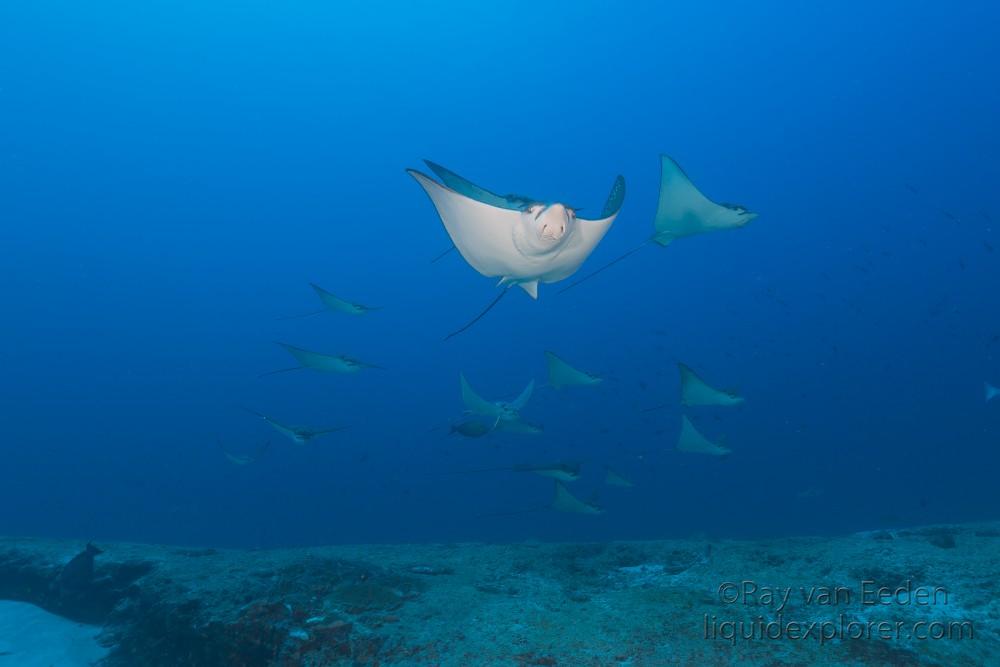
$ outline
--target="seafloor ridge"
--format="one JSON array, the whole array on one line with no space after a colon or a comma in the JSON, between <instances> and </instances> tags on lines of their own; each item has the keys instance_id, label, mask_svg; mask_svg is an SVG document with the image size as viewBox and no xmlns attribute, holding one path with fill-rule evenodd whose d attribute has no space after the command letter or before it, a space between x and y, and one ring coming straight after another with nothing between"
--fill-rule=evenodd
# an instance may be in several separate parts
<instances>
[{"instance_id":1,"label":"seafloor ridge","mask_svg":"<svg viewBox=\"0 0 1000 667\"><path fill-rule=\"evenodd\" d=\"M91 571L87 555L66 566L85 546L77 542L11 538L0 539L0 599L28 602L72 620L103 626L99 638L110 650L103 663L109 666L418 665L550 665L585 666L731 665L1000 665L1000 522L873 531L845 537L734 541L695 539L651 542L387 545L244 551L101 543ZM0 666L19 664L15 652L5 651Z\"/></svg>"}]
</instances>

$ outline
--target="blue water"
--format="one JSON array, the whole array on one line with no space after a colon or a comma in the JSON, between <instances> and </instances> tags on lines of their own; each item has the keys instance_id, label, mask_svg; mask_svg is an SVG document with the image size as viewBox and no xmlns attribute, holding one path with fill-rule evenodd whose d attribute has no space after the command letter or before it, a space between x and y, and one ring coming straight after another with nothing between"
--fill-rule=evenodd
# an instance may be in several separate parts
<instances>
[{"instance_id":1,"label":"blue water","mask_svg":"<svg viewBox=\"0 0 1000 667\"><path fill-rule=\"evenodd\" d=\"M0 19L0 534L249 546L375 541L581 539L818 534L906 524L997 518L1000 513L1000 402L983 404L983 381L1000 382L1000 239L996 201L1000 64L992 3L640 3L624 10L615 3L346 3L188 2L3 3ZM490 189L564 201L596 215L617 173L629 184L625 208L583 271L595 268L648 238L657 198L660 152L673 156L708 196L745 205L761 215L748 228L650 247L565 295L545 284L536 303L517 289L462 337L441 341L496 296L493 283L454 255L429 263L449 242L432 206L404 169L430 158ZM531 377L544 383L546 348L609 380L595 390L538 390L524 414L547 429L542 436L495 434L471 441L446 433L460 415L459 371L487 398L513 397ZM691 410L706 435L726 435L734 454L726 460L675 453L679 359L748 397L740 408ZM584 478L572 487L582 498L597 490L608 514L596 517L541 512L481 517L545 505L553 492L548 479L502 472L455 475L458 470L561 459L584 461ZM293 364L275 341L355 356L386 368L352 376L263 373ZM381 310L361 319L329 314L287 322L276 319L318 308L308 282ZM283 440L244 407L293 423L351 426L303 448ZM215 438L244 453L271 439L266 456L244 469L227 462ZM601 487L605 463L633 479L635 489Z\"/></svg>"}]
</instances>

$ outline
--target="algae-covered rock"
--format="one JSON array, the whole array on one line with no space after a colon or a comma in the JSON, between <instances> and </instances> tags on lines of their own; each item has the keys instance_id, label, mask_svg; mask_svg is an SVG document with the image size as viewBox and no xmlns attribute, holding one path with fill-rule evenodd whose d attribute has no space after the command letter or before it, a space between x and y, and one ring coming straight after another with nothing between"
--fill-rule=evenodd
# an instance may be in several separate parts
<instances>
[{"instance_id":1,"label":"algae-covered rock","mask_svg":"<svg viewBox=\"0 0 1000 667\"><path fill-rule=\"evenodd\" d=\"M1000 614L994 583L1000 578L1000 524L899 529L886 540L877 532L841 537L746 541L681 540L582 544L444 545L385 545L251 551L180 548L122 544L95 544L88 557L85 543L0 538L0 598L29 602L69 619L103 625L100 641L110 649L103 667L332 666L619 665L656 667L683 664L726 665L988 665L1000 651L996 627ZM888 639L839 635L832 639L744 639L737 630L754 632L754 623L782 622L832 627L842 620L860 627L886 620L912 629L917 622L939 622L943 631L975 633L974 637L922 642L906 635ZM937 605L899 604L900 595L919 601L920 589L939 589ZM896 601L863 601L863 586L888 588ZM66 567L83 553L83 566Z\"/></svg>"}]
</instances>

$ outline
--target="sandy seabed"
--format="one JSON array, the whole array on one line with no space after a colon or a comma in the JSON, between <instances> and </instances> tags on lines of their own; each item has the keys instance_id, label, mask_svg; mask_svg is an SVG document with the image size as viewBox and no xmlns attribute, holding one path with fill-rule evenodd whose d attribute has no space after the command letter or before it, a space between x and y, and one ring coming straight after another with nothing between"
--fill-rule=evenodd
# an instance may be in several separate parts
<instances>
[{"instance_id":1,"label":"sandy seabed","mask_svg":"<svg viewBox=\"0 0 1000 667\"><path fill-rule=\"evenodd\" d=\"M108 651L99 644L96 638L101 631L100 627L73 622L28 603L0 600L0 667L88 667L106 656Z\"/></svg>"}]
</instances>

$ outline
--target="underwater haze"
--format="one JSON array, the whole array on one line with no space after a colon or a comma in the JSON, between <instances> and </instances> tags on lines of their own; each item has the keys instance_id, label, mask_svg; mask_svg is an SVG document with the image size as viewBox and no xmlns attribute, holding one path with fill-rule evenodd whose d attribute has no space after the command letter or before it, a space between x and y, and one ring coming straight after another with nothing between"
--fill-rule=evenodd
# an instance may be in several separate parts
<instances>
[{"instance_id":1,"label":"underwater haze","mask_svg":"<svg viewBox=\"0 0 1000 667\"><path fill-rule=\"evenodd\" d=\"M878 528L996 519L1000 513L1000 399L984 402L984 383L1000 385L999 153L1000 57L995 3L585 2L42 2L3 2L0 13L0 535L244 547L384 542L576 540L829 535ZM565 203L586 220L599 219L616 175L627 183L622 211L576 275L538 288L537 301L474 270L452 246L439 213L406 168L433 175L425 158L488 190ZM712 202L735 202L758 215L744 227L651 245L560 295L560 290L646 241L654 229L663 155L669 155ZM537 386L520 413L542 433L517 433L488 417L478 438L451 431L466 420L459 373L487 401L512 401L533 378ZM681 406L678 362L746 400L733 406ZM515 467L580 462L581 477L563 486L599 516L552 507L553 480ZM288 371L297 361L276 342L376 365L352 374ZM545 351L604 381L593 386L549 387ZM704 437L732 451L723 457L676 450L684 414ZM259 416L285 424L344 428L298 445ZM324 308L310 282L371 312L304 315ZM444 341L503 292L506 296L469 330ZM634 484L629 488L605 484L605 465Z\"/></svg>"}]
</instances>

